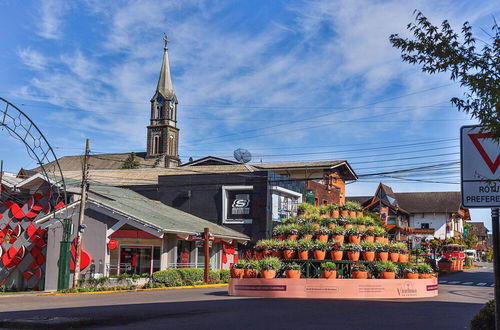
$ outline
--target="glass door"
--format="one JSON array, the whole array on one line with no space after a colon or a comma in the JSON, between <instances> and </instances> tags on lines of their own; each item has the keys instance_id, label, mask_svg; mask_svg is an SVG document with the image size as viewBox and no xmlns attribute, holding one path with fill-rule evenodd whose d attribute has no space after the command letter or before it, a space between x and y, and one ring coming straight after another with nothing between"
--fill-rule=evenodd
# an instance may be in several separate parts
<instances>
[{"instance_id":1,"label":"glass door","mask_svg":"<svg viewBox=\"0 0 500 330\"><path fill-rule=\"evenodd\" d=\"M152 247L145 247L123 246L120 250L120 273L137 274L151 274L152 258Z\"/></svg>"}]
</instances>

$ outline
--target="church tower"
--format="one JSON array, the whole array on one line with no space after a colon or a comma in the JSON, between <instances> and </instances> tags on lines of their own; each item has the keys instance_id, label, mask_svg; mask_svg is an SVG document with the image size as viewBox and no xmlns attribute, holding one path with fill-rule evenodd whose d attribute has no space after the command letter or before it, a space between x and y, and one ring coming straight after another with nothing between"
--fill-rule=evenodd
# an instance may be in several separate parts
<instances>
[{"instance_id":1,"label":"church tower","mask_svg":"<svg viewBox=\"0 0 500 330\"><path fill-rule=\"evenodd\" d=\"M157 158L157 166L174 167L178 166L180 163L178 152L179 130L176 126L177 120L177 111L178 101L174 92L170 71L168 53L168 40L165 35L164 40L165 41L163 60L160 74L156 90L151 100L151 105L150 124L147 128L147 154L146 158L150 159Z\"/></svg>"}]
</instances>

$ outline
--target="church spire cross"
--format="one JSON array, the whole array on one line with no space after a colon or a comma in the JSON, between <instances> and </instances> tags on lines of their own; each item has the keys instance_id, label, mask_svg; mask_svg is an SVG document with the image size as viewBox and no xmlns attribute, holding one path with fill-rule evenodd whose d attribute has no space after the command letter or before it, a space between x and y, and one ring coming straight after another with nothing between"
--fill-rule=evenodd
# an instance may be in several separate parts
<instances>
[{"instance_id":1,"label":"church spire cross","mask_svg":"<svg viewBox=\"0 0 500 330\"><path fill-rule=\"evenodd\" d=\"M164 32L164 36L163 38L165 45L164 44L164 49L167 50L168 48L168 44L169 40L166 34Z\"/></svg>"}]
</instances>

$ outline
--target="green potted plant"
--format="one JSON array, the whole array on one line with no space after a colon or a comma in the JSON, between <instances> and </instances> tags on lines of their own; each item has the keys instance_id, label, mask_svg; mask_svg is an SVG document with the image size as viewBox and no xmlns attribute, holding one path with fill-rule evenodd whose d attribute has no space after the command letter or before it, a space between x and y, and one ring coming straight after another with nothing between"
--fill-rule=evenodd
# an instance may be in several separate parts
<instances>
[{"instance_id":1,"label":"green potted plant","mask_svg":"<svg viewBox=\"0 0 500 330\"><path fill-rule=\"evenodd\" d=\"M347 255L349 260L354 261L358 261L360 257L361 246L359 244L349 243L344 245L344 251L347 251Z\"/></svg>"},{"instance_id":2,"label":"green potted plant","mask_svg":"<svg viewBox=\"0 0 500 330\"><path fill-rule=\"evenodd\" d=\"M399 262L401 263L405 263L409 261L408 248L406 244L402 242L398 243L394 243L393 245L394 249L397 249L399 253Z\"/></svg>"},{"instance_id":3,"label":"green potted plant","mask_svg":"<svg viewBox=\"0 0 500 330\"><path fill-rule=\"evenodd\" d=\"M379 243L385 243L385 238L386 232L385 228L378 226L376 226L373 230L375 241Z\"/></svg>"},{"instance_id":4,"label":"green potted plant","mask_svg":"<svg viewBox=\"0 0 500 330\"><path fill-rule=\"evenodd\" d=\"M295 263L288 263L284 265L284 266L286 278L292 278L297 279L295 278L300 278L301 267L299 264Z\"/></svg>"},{"instance_id":5,"label":"green potted plant","mask_svg":"<svg viewBox=\"0 0 500 330\"><path fill-rule=\"evenodd\" d=\"M351 270L351 277L354 279L367 279L368 277L368 269L365 265L361 264L354 264Z\"/></svg>"},{"instance_id":6,"label":"green potted plant","mask_svg":"<svg viewBox=\"0 0 500 330\"><path fill-rule=\"evenodd\" d=\"M367 227L367 229L374 230L375 226L375 221L372 217L368 216L366 218L366 223L365 223Z\"/></svg>"},{"instance_id":7,"label":"green potted plant","mask_svg":"<svg viewBox=\"0 0 500 330\"><path fill-rule=\"evenodd\" d=\"M321 227L325 227L329 229L331 229L335 228L335 223L336 223L335 219L331 218L322 218L320 221L320 225Z\"/></svg>"},{"instance_id":8,"label":"green potted plant","mask_svg":"<svg viewBox=\"0 0 500 330\"><path fill-rule=\"evenodd\" d=\"M284 242L286 241L273 239L271 242L272 242L269 247L269 248L271 251L271 256L280 259L278 258L282 258L282 251L284 247Z\"/></svg>"},{"instance_id":9,"label":"green potted plant","mask_svg":"<svg viewBox=\"0 0 500 330\"><path fill-rule=\"evenodd\" d=\"M313 236L315 232L315 228L313 224L309 222L305 222L307 223L302 224L299 230L299 234L300 233L302 238L311 239L312 239Z\"/></svg>"},{"instance_id":10,"label":"green potted plant","mask_svg":"<svg viewBox=\"0 0 500 330\"><path fill-rule=\"evenodd\" d=\"M418 265L417 266L417 270L419 274L419 278L422 279L429 279L435 277L433 276L434 272L432 268L429 264L423 263Z\"/></svg>"},{"instance_id":11,"label":"green potted plant","mask_svg":"<svg viewBox=\"0 0 500 330\"><path fill-rule=\"evenodd\" d=\"M368 261L374 261L375 259L375 253L376 249L375 244L371 242L363 241L361 243L363 260Z\"/></svg>"},{"instance_id":12,"label":"green potted plant","mask_svg":"<svg viewBox=\"0 0 500 330\"><path fill-rule=\"evenodd\" d=\"M257 260L248 260L246 264L245 263L244 276L246 278L254 278L258 276L259 265L259 261Z\"/></svg>"},{"instance_id":13,"label":"green potted plant","mask_svg":"<svg viewBox=\"0 0 500 330\"><path fill-rule=\"evenodd\" d=\"M375 244L377 255L377 259L381 261L387 261L389 256L388 255L389 246L384 243L377 242L373 243Z\"/></svg>"},{"instance_id":14,"label":"green potted plant","mask_svg":"<svg viewBox=\"0 0 500 330\"><path fill-rule=\"evenodd\" d=\"M419 277L418 270L417 266L409 263L405 263L403 268L402 271L403 274L406 279L418 279Z\"/></svg>"},{"instance_id":15,"label":"green potted plant","mask_svg":"<svg viewBox=\"0 0 500 330\"><path fill-rule=\"evenodd\" d=\"M358 213L361 209L361 205L359 203L351 201L347 201L344 205L343 209L348 210L350 218L356 218L357 216L357 211Z\"/></svg>"},{"instance_id":16,"label":"green potted plant","mask_svg":"<svg viewBox=\"0 0 500 330\"><path fill-rule=\"evenodd\" d=\"M333 230L332 228L330 232L331 234L333 239L334 239L342 244L344 242L344 238L345 230L344 228L340 226L336 226Z\"/></svg>"},{"instance_id":17,"label":"green potted plant","mask_svg":"<svg viewBox=\"0 0 500 330\"><path fill-rule=\"evenodd\" d=\"M297 240L299 235L299 230L300 232L301 225L297 224L288 224L290 225L286 225L286 228L284 232L287 237L287 239L292 240Z\"/></svg>"},{"instance_id":18,"label":"green potted plant","mask_svg":"<svg viewBox=\"0 0 500 330\"><path fill-rule=\"evenodd\" d=\"M398 269L396 265L393 262L389 261L379 261L375 262L374 266L381 279L395 279L396 273Z\"/></svg>"},{"instance_id":19,"label":"green potted plant","mask_svg":"<svg viewBox=\"0 0 500 330\"><path fill-rule=\"evenodd\" d=\"M389 245L389 259L393 262L398 262L400 253L398 252L400 251L396 243Z\"/></svg>"},{"instance_id":20,"label":"green potted plant","mask_svg":"<svg viewBox=\"0 0 500 330\"><path fill-rule=\"evenodd\" d=\"M339 218L339 214L338 205L334 203L332 203L327 205L329 213L330 213L330 217L335 218Z\"/></svg>"},{"instance_id":21,"label":"green potted plant","mask_svg":"<svg viewBox=\"0 0 500 330\"><path fill-rule=\"evenodd\" d=\"M337 241L339 240L332 239L329 243L329 248L331 259L335 261L339 261L343 259L344 250L343 249L343 240L341 241Z\"/></svg>"},{"instance_id":22,"label":"green potted plant","mask_svg":"<svg viewBox=\"0 0 500 330\"><path fill-rule=\"evenodd\" d=\"M321 276L322 278L331 279L335 279L336 277L336 273L337 267L335 263L331 262L323 262L325 263L321 263L320 268L321 266Z\"/></svg>"},{"instance_id":23,"label":"green potted plant","mask_svg":"<svg viewBox=\"0 0 500 330\"><path fill-rule=\"evenodd\" d=\"M350 243L359 244L360 244L361 239L360 236L360 231L357 226L353 226L353 227L347 230L346 229L346 234L348 237Z\"/></svg>"},{"instance_id":24,"label":"green potted plant","mask_svg":"<svg viewBox=\"0 0 500 330\"><path fill-rule=\"evenodd\" d=\"M321 227L315 231L316 237L317 240L325 242L325 243L328 242L329 235L331 230L326 227Z\"/></svg>"},{"instance_id":25,"label":"green potted plant","mask_svg":"<svg viewBox=\"0 0 500 330\"><path fill-rule=\"evenodd\" d=\"M267 279L271 278L275 278L276 274L276 270L277 272L281 267L281 263L279 259L272 257L268 257L259 261L259 266L261 273L262 278L266 278Z\"/></svg>"},{"instance_id":26,"label":"green potted plant","mask_svg":"<svg viewBox=\"0 0 500 330\"><path fill-rule=\"evenodd\" d=\"M336 225L339 226L344 227L344 229L347 224L348 224L349 220L345 217L341 217L336 219Z\"/></svg>"},{"instance_id":27,"label":"green potted plant","mask_svg":"<svg viewBox=\"0 0 500 330\"><path fill-rule=\"evenodd\" d=\"M320 240L315 240L317 241L314 241L313 247L312 247L314 255L314 259L319 260L324 260L326 255L326 251L327 251L329 246L328 243Z\"/></svg>"},{"instance_id":28,"label":"green potted plant","mask_svg":"<svg viewBox=\"0 0 500 330\"><path fill-rule=\"evenodd\" d=\"M368 227L363 231L362 236L363 241L365 241L369 242L374 243L374 233L373 229L369 229Z\"/></svg>"},{"instance_id":29,"label":"green potted plant","mask_svg":"<svg viewBox=\"0 0 500 330\"><path fill-rule=\"evenodd\" d=\"M254 250L261 253L262 257L267 257L271 255L271 251L270 246L272 245L272 241L268 239L263 239L258 241L257 241L254 247Z\"/></svg>"},{"instance_id":30,"label":"green potted plant","mask_svg":"<svg viewBox=\"0 0 500 330\"><path fill-rule=\"evenodd\" d=\"M327 217L329 213L328 209L326 205L323 205L318 208L320 216L323 218Z\"/></svg>"},{"instance_id":31,"label":"green potted plant","mask_svg":"<svg viewBox=\"0 0 500 330\"><path fill-rule=\"evenodd\" d=\"M241 259L232 265L231 270L231 277L234 278L243 278L244 274L244 270L246 266L247 261L242 259Z\"/></svg>"},{"instance_id":32,"label":"green potted plant","mask_svg":"<svg viewBox=\"0 0 500 330\"><path fill-rule=\"evenodd\" d=\"M296 257L296 253L298 246L297 241L295 240L285 240L283 244L283 255L284 259L293 259Z\"/></svg>"},{"instance_id":33,"label":"green potted plant","mask_svg":"<svg viewBox=\"0 0 500 330\"><path fill-rule=\"evenodd\" d=\"M281 221L281 223L286 225L287 224L294 224L298 223L298 218L293 216L291 216L287 218L283 218Z\"/></svg>"},{"instance_id":34,"label":"green potted plant","mask_svg":"<svg viewBox=\"0 0 500 330\"><path fill-rule=\"evenodd\" d=\"M298 216L304 216L310 214L312 210L313 207L314 209L314 206L308 203L302 203L297 206L297 212Z\"/></svg>"},{"instance_id":35,"label":"green potted plant","mask_svg":"<svg viewBox=\"0 0 500 330\"><path fill-rule=\"evenodd\" d=\"M298 239L297 244L298 258L301 260L308 260L309 258L309 250L310 252L313 246L313 242L309 239L303 238L299 240Z\"/></svg>"},{"instance_id":36,"label":"green potted plant","mask_svg":"<svg viewBox=\"0 0 500 330\"><path fill-rule=\"evenodd\" d=\"M276 239L282 240L285 239L286 235L285 233L286 227L288 225L278 225L274 227L273 232L273 237Z\"/></svg>"}]
</instances>

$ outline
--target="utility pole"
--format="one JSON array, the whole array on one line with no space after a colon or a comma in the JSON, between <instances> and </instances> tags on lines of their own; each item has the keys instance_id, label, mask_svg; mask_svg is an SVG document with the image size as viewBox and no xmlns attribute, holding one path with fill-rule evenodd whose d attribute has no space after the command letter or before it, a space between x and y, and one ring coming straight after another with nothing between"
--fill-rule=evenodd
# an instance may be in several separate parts
<instances>
[{"instance_id":1,"label":"utility pole","mask_svg":"<svg viewBox=\"0 0 500 330\"><path fill-rule=\"evenodd\" d=\"M500 274L500 245L499 232L500 228L499 223L499 207L495 207L491 209L491 213L493 236L493 257L494 270L495 286L494 290L495 302L495 320L496 330L500 330Z\"/></svg>"},{"instance_id":2,"label":"utility pole","mask_svg":"<svg viewBox=\"0 0 500 330\"><path fill-rule=\"evenodd\" d=\"M73 287L77 287L80 274L80 264L81 256L82 240L82 236L84 228L83 224L85 213L86 202L87 196L88 174L88 170L89 166L88 161L90 150L90 144L89 139L86 139L86 146L82 169L81 199L80 204L79 220L78 225L76 241L76 246L75 265L73 281Z\"/></svg>"},{"instance_id":3,"label":"utility pole","mask_svg":"<svg viewBox=\"0 0 500 330\"><path fill-rule=\"evenodd\" d=\"M204 281L207 285L209 281L209 270L210 268L209 263L210 259L209 244L209 228L204 228L204 257L205 255L204 262Z\"/></svg>"},{"instance_id":4,"label":"utility pole","mask_svg":"<svg viewBox=\"0 0 500 330\"><path fill-rule=\"evenodd\" d=\"M2 188L3 172L3 160L0 160L0 198L1 196L2 192Z\"/></svg>"}]
</instances>

